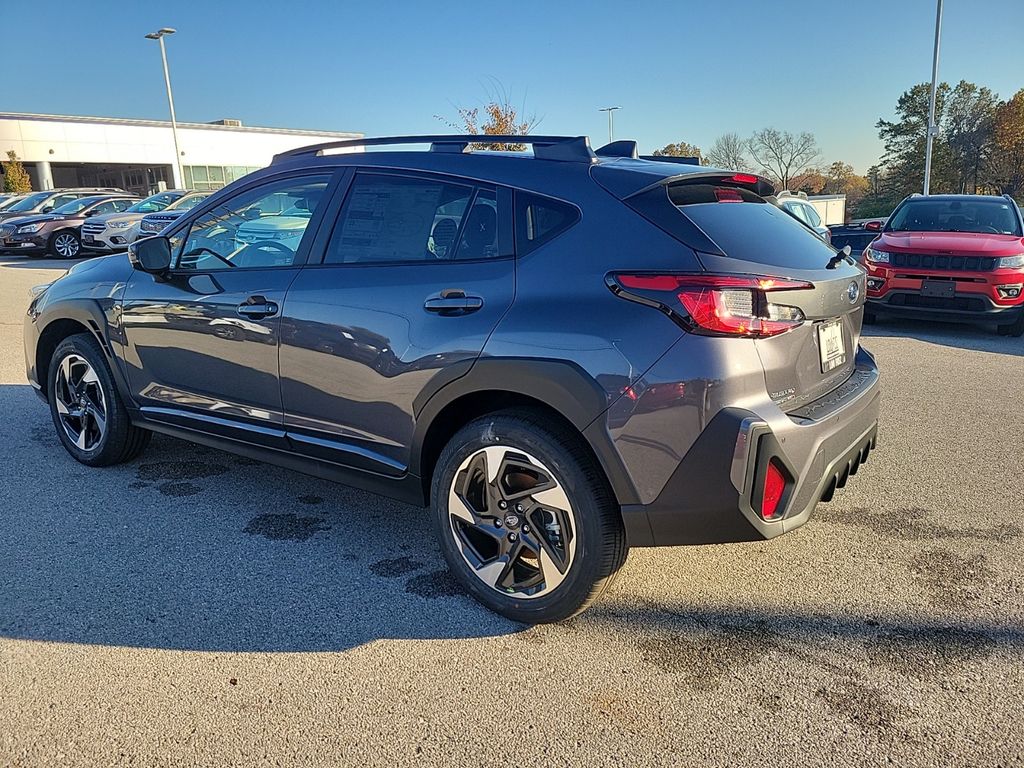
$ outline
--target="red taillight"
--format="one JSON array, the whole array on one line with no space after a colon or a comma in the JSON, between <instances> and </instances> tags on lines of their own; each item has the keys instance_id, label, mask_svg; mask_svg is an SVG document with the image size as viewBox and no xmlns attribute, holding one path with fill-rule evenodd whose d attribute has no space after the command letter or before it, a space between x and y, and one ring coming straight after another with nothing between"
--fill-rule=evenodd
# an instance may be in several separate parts
<instances>
[{"instance_id":1,"label":"red taillight","mask_svg":"<svg viewBox=\"0 0 1024 768\"><path fill-rule=\"evenodd\" d=\"M675 318L691 331L714 335L754 337L771 337L797 327L805 320L799 308L770 302L767 294L776 291L813 289L812 285L806 282L760 276L718 275L667 275L619 274L612 278L611 287L624 298L655 304Z\"/></svg>"},{"instance_id":2,"label":"red taillight","mask_svg":"<svg viewBox=\"0 0 1024 768\"><path fill-rule=\"evenodd\" d=\"M776 460L774 458L769 461L765 476L761 507L761 516L766 520L776 519L780 512L779 507L786 485L786 478Z\"/></svg>"},{"instance_id":3,"label":"red taillight","mask_svg":"<svg viewBox=\"0 0 1024 768\"><path fill-rule=\"evenodd\" d=\"M864 230L876 231L881 230L882 226L881 221L870 221L864 224Z\"/></svg>"}]
</instances>

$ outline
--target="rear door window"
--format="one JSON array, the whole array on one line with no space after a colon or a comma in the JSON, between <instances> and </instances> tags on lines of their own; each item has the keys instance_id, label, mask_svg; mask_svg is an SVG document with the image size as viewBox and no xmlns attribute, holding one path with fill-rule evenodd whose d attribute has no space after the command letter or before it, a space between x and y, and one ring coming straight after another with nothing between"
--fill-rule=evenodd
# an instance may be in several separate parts
<instances>
[{"instance_id":1,"label":"rear door window","mask_svg":"<svg viewBox=\"0 0 1024 768\"><path fill-rule=\"evenodd\" d=\"M501 255L498 235L500 219L496 193L492 188L432 178L360 172L350 186L323 261L329 264L387 264L445 260L470 260L494 258Z\"/></svg>"}]
</instances>

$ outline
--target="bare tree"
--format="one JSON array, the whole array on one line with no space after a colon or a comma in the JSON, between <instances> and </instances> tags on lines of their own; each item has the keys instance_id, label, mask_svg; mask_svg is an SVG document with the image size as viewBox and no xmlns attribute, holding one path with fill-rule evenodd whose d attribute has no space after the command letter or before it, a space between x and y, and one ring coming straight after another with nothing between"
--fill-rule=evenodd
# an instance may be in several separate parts
<instances>
[{"instance_id":1,"label":"bare tree","mask_svg":"<svg viewBox=\"0 0 1024 768\"><path fill-rule=\"evenodd\" d=\"M745 171L751 169L746 154L746 144L737 133L726 133L716 139L711 148L707 153L705 157L706 164L728 170Z\"/></svg>"},{"instance_id":2,"label":"bare tree","mask_svg":"<svg viewBox=\"0 0 1024 768\"><path fill-rule=\"evenodd\" d=\"M792 134L772 128L766 128L756 132L747 142L747 148L757 165L782 189L788 189L791 179L814 163L820 157L814 134L803 132L796 136Z\"/></svg>"}]
</instances>

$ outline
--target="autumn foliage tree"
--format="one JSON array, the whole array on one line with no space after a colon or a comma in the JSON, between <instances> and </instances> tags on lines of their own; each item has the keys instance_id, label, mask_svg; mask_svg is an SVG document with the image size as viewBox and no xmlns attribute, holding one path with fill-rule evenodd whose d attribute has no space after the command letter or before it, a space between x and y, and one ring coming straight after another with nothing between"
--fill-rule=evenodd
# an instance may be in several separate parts
<instances>
[{"instance_id":1,"label":"autumn foliage tree","mask_svg":"<svg viewBox=\"0 0 1024 768\"><path fill-rule=\"evenodd\" d=\"M31 181L23 165L18 159L14 149L6 152L8 160L0 163L3 173L3 192L20 194L32 191Z\"/></svg>"},{"instance_id":2,"label":"autumn foliage tree","mask_svg":"<svg viewBox=\"0 0 1024 768\"><path fill-rule=\"evenodd\" d=\"M518 108L512 105L507 95L491 97L482 107L464 108L457 108L458 121L452 122L440 116L434 116L454 129L470 135L528 135L539 122L535 116L522 116ZM522 143L500 143L496 144L472 144L471 149L486 149L504 151L522 151L526 149L526 145Z\"/></svg>"}]
</instances>

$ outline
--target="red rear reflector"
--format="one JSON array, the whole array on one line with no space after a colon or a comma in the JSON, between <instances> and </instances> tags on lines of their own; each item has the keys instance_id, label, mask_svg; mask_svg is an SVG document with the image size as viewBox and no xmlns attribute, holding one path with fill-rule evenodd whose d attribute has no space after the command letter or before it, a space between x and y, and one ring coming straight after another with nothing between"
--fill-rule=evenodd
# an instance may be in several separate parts
<instances>
[{"instance_id":1,"label":"red rear reflector","mask_svg":"<svg viewBox=\"0 0 1024 768\"><path fill-rule=\"evenodd\" d=\"M734 202L739 203L743 203L743 198L738 190L729 188L714 188L715 195L718 202L725 202L730 203Z\"/></svg>"},{"instance_id":2,"label":"red rear reflector","mask_svg":"<svg viewBox=\"0 0 1024 768\"><path fill-rule=\"evenodd\" d=\"M765 477L761 508L761 516L766 520L771 520L776 518L779 512L779 507L786 484L786 479L775 458L769 461Z\"/></svg>"},{"instance_id":3,"label":"red rear reflector","mask_svg":"<svg viewBox=\"0 0 1024 768\"><path fill-rule=\"evenodd\" d=\"M731 181L742 184L758 184L759 179L756 175L740 173L730 176Z\"/></svg>"}]
</instances>

